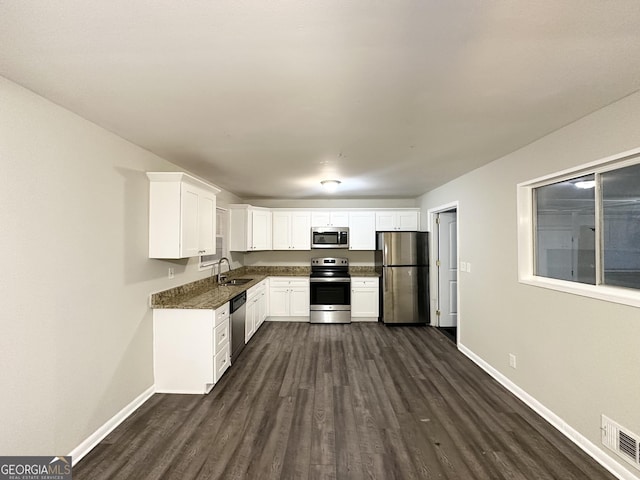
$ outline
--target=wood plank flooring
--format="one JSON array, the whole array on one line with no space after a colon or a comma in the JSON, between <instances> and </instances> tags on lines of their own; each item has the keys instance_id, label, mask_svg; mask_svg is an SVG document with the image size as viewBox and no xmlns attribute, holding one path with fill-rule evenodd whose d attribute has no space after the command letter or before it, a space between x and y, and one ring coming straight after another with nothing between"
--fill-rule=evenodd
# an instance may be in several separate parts
<instances>
[{"instance_id":1,"label":"wood plank flooring","mask_svg":"<svg viewBox=\"0 0 640 480\"><path fill-rule=\"evenodd\" d=\"M74 480L107 480L275 479L308 480L323 479L422 479L611 480L615 478L455 349L455 345L432 327L387 327L381 324L323 325L273 322L265 323L228 372L208 396L156 394L73 468Z\"/></svg>"}]
</instances>

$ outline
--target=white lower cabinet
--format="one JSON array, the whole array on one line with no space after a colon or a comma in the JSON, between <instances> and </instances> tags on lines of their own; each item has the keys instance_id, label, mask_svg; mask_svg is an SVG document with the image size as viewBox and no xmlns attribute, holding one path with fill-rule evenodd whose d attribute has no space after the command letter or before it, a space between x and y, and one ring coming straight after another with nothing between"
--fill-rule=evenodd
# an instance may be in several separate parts
<instances>
[{"instance_id":1,"label":"white lower cabinet","mask_svg":"<svg viewBox=\"0 0 640 480\"><path fill-rule=\"evenodd\" d=\"M256 305L258 305L257 312L257 321L255 330L257 331L267 318L269 314L269 280L268 278L259 283L262 287L260 293L259 292L260 298Z\"/></svg>"},{"instance_id":2,"label":"white lower cabinet","mask_svg":"<svg viewBox=\"0 0 640 480\"><path fill-rule=\"evenodd\" d=\"M353 321L377 321L379 316L379 279L376 277L351 277L351 284L352 289L351 296L351 315Z\"/></svg>"},{"instance_id":3,"label":"white lower cabinet","mask_svg":"<svg viewBox=\"0 0 640 480\"><path fill-rule=\"evenodd\" d=\"M247 293L245 331L245 343L247 343L264 322L267 316L268 292L268 279L266 279L248 290Z\"/></svg>"},{"instance_id":4,"label":"white lower cabinet","mask_svg":"<svg viewBox=\"0 0 640 480\"><path fill-rule=\"evenodd\" d=\"M306 277L270 277L269 290L269 315L272 320L277 320L277 317L301 317L299 320L308 320L309 314L309 279Z\"/></svg>"},{"instance_id":5,"label":"white lower cabinet","mask_svg":"<svg viewBox=\"0 0 640 480\"><path fill-rule=\"evenodd\" d=\"M161 393L184 393L199 394L208 393L230 365L230 328L229 305L228 303L215 310L193 309L155 309L153 313L155 391Z\"/></svg>"}]
</instances>

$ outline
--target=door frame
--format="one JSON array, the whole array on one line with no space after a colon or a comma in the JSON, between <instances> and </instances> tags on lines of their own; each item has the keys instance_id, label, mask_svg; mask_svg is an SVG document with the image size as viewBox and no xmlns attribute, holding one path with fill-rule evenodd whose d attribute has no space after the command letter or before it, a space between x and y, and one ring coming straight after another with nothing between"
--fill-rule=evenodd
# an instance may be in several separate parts
<instances>
[{"instance_id":1,"label":"door frame","mask_svg":"<svg viewBox=\"0 0 640 480\"><path fill-rule=\"evenodd\" d=\"M434 227L436 226L436 218L439 213L455 210L457 218L456 239L457 250L456 255L458 262L457 299L457 345L460 346L460 341L462 322L460 287L461 279L459 266L460 260L460 208L458 200L452 202L428 209L427 212L427 230L431 233L429 251L430 265L435 267L438 257L437 253L439 248L437 235ZM436 268L430 268L430 272L429 279L431 295L430 308L430 318L436 320L431 323L432 326L437 326L438 320L436 313L439 303L438 273Z\"/></svg>"}]
</instances>

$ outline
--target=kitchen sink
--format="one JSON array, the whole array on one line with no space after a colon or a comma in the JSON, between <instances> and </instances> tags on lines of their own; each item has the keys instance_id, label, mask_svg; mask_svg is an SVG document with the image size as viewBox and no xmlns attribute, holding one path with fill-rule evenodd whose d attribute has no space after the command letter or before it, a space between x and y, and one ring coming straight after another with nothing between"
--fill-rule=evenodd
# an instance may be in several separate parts
<instances>
[{"instance_id":1,"label":"kitchen sink","mask_svg":"<svg viewBox=\"0 0 640 480\"><path fill-rule=\"evenodd\" d=\"M228 280L223 283L221 283L222 286L235 285L243 285L252 281L254 280L251 278L238 278L236 279L232 279Z\"/></svg>"}]
</instances>

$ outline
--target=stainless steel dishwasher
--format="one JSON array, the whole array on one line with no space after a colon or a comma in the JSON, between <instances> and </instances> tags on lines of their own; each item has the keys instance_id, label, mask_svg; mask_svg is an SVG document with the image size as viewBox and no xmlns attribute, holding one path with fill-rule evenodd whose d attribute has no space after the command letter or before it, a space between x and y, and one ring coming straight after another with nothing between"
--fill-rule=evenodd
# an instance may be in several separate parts
<instances>
[{"instance_id":1,"label":"stainless steel dishwasher","mask_svg":"<svg viewBox=\"0 0 640 480\"><path fill-rule=\"evenodd\" d=\"M232 299L230 303L231 329L231 362L233 363L241 352L245 345L245 332L246 310L246 303L247 295L245 291Z\"/></svg>"}]
</instances>

